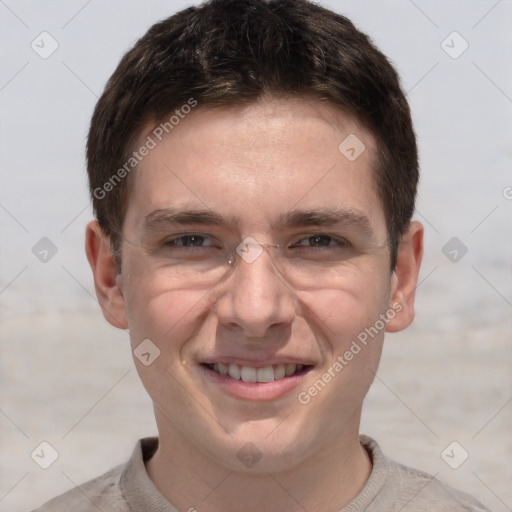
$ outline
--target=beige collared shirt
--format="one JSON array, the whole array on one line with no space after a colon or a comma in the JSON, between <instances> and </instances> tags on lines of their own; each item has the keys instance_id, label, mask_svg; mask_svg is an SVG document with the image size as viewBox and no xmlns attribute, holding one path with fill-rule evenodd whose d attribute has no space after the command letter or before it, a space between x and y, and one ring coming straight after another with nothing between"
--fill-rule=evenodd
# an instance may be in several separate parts
<instances>
[{"instance_id":1,"label":"beige collared shirt","mask_svg":"<svg viewBox=\"0 0 512 512\"><path fill-rule=\"evenodd\" d=\"M361 442L370 455L373 467L367 482L360 492L341 512L490 512L486 508L469 495L447 486L429 474L398 464L386 458L375 441L367 436L361 436ZM148 476L145 467L145 461L149 460L155 452L158 445L158 438L146 438L138 442L128 462L109 471L103 475L61 495L53 499L34 512L115 512L180 512L163 497Z\"/></svg>"}]
</instances>

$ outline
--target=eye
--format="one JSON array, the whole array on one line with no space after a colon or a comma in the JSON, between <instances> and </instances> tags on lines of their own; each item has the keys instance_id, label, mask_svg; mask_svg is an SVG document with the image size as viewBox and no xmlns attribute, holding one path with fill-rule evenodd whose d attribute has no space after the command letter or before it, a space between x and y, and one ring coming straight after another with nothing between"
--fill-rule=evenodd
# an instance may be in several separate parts
<instances>
[{"instance_id":1,"label":"eye","mask_svg":"<svg viewBox=\"0 0 512 512\"><path fill-rule=\"evenodd\" d=\"M212 246L213 244L212 240L208 237L202 235L192 234L190 235L183 235L166 241L164 245L168 247L181 247L185 248L206 247Z\"/></svg>"},{"instance_id":2,"label":"eye","mask_svg":"<svg viewBox=\"0 0 512 512\"><path fill-rule=\"evenodd\" d=\"M339 238L324 234L315 234L303 238L296 243L292 245L292 247L323 248L332 248L347 247L350 245L348 241L342 238Z\"/></svg>"}]
</instances>

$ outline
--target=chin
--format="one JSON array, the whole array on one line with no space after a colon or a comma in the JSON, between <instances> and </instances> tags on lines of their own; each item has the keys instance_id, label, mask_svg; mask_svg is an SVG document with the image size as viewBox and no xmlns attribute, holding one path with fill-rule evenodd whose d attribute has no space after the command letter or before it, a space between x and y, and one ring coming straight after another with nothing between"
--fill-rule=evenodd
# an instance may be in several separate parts
<instances>
[{"instance_id":1,"label":"chin","mask_svg":"<svg viewBox=\"0 0 512 512\"><path fill-rule=\"evenodd\" d=\"M300 435L295 425L290 429L285 426L282 418L270 421L254 421L241 425L233 431L231 436L225 437L223 441L224 446L219 446L213 456L218 463L221 459L230 471L255 473L278 472L289 470L305 459L307 451L307 441Z\"/></svg>"}]
</instances>

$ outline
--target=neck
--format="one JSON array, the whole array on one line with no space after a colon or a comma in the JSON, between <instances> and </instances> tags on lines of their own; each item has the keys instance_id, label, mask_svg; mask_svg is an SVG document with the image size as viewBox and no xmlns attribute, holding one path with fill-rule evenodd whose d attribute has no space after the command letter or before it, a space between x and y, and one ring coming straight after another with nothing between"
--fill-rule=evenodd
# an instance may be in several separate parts
<instances>
[{"instance_id":1,"label":"neck","mask_svg":"<svg viewBox=\"0 0 512 512\"><path fill-rule=\"evenodd\" d=\"M349 435L345 435L295 466L284 471L236 472L226 468L193 447L187 445L185 440L176 431L164 432L160 429L159 448L146 467L149 476L164 497L177 509L186 511L217 512L239 509L242 503L245 512L254 512L264 510L270 512L302 512L316 510L338 512L354 498L366 483L371 470L371 462L365 449L360 445L357 430Z\"/></svg>"}]
</instances>

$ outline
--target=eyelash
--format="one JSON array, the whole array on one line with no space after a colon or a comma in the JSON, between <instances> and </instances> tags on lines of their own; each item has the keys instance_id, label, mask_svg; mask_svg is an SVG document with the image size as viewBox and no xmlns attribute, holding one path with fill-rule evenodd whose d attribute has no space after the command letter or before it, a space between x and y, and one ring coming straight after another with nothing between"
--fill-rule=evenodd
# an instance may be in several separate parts
<instances>
[{"instance_id":1,"label":"eyelash","mask_svg":"<svg viewBox=\"0 0 512 512\"><path fill-rule=\"evenodd\" d=\"M164 242L164 245L169 246L188 248L195 247L199 247L197 246L187 246L183 244L177 244L176 242L181 240L195 238L207 239L208 237L204 235L196 234L188 234L186 235L181 235L178 237L168 240Z\"/></svg>"},{"instance_id":2,"label":"eyelash","mask_svg":"<svg viewBox=\"0 0 512 512\"><path fill-rule=\"evenodd\" d=\"M297 246L300 242L316 238L327 238L331 240L329 241L334 243L336 247L341 247L345 248L350 246L350 244L345 238L341 237L337 237L327 234L322 233L318 234L308 235L297 241L293 246ZM309 248L313 247L324 250L331 246L331 243L327 246L323 245L317 246L308 245L310 246L301 246L304 247L309 247Z\"/></svg>"},{"instance_id":3,"label":"eyelash","mask_svg":"<svg viewBox=\"0 0 512 512\"><path fill-rule=\"evenodd\" d=\"M350 242L344 238L322 233L321 233L304 236L287 248L304 248L301 250L310 250L319 249L323 251L336 248L346 248L351 247ZM212 238L206 235L196 234L185 234L175 238L165 241L163 245L170 248L186 251L197 251L205 248L220 248L213 245L187 245L176 242L194 238L206 240L212 240ZM329 238L329 244L317 246L311 245L298 245L304 241L313 239L316 238ZM333 241L335 245L331 245Z\"/></svg>"}]
</instances>

